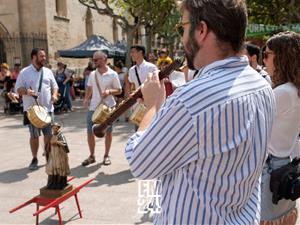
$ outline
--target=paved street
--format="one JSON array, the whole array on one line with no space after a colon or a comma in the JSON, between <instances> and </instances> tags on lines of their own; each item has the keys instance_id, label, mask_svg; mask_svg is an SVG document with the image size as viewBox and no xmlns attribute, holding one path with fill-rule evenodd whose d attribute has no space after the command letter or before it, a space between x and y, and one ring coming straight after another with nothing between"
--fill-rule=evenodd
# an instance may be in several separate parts
<instances>
[{"instance_id":1,"label":"paved street","mask_svg":"<svg viewBox=\"0 0 300 225\"><path fill-rule=\"evenodd\" d=\"M148 214L137 214L138 184L131 175L128 164L124 156L124 148L127 140L133 131L133 125L123 122L116 122L114 129L113 142L111 151L112 161L112 165L108 166L101 165L102 158L104 150L104 139L97 139L96 156L97 163L85 168L81 166L81 162L88 156L88 146L86 141L85 118L85 111L81 106L81 101L75 101L75 112L59 115L55 118L64 124L63 130L68 142L70 149L69 157L71 170L71 175L75 176L77 179L71 182L73 185L79 184L95 176L95 180L79 192L79 198L83 214L83 219L79 218L74 198L69 199L61 205L61 211L63 220L67 225L82 224L148 224L150 220ZM38 156L40 168L36 171L31 171L27 169L31 159L31 155L28 140L29 135L27 127L22 126L22 115L17 115L5 116L1 110L0 115L0 148L1 152L0 165L0 224L35 224L35 218L32 214L36 211L34 203L10 215L8 211L38 194L40 188L46 184L47 178L45 171L45 161L42 155L42 144L40 147ZM40 224L58 224L57 215L54 215L54 209L50 209L40 214Z\"/></svg>"},{"instance_id":2,"label":"paved street","mask_svg":"<svg viewBox=\"0 0 300 225\"><path fill-rule=\"evenodd\" d=\"M83 167L79 164L88 156L88 149L85 132L85 111L81 106L81 101L74 102L75 112L55 116L64 126L63 130L68 142L71 151L69 155L71 171L72 175L77 179L71 182L75 186L91 178L95 177L94 181L79 192L79 198L83 214L83 219L79 218L74 198L69 199L61 205L61 212L64 223L69 225L82 224L96 225L101 224L151 224L151 219L149 214L137 214L138 207L137 204L138 197L138 183L131 175L128 164L124 156L124 148L128 138L133 132L133 125L123 122L117 122L114 127L114 137L111 151L112 161L112 165L108 166L101 165L104 148L104 141L97 138L96 157L97 162L87 167ZM29 135L27 127L22 126L22 114L5 116L0 110L0 149L1 153L0 164L0 225L15 224L19 225L26 224L34 224L36 219L32 215L35 211L35 205L32 204L10 215L9 210L35 196L39 193L39 189L46 184L47 178L44 165L45 161L42 155L42 143L39 152L39 163L40 167L38 171L31 171L27 169L31 159L31 155L28 140ZM54 208L43 212L40 216L40 224L47 225L54 225L58 224L57 215L54 215Z\"/></svg>"}]
</instances>

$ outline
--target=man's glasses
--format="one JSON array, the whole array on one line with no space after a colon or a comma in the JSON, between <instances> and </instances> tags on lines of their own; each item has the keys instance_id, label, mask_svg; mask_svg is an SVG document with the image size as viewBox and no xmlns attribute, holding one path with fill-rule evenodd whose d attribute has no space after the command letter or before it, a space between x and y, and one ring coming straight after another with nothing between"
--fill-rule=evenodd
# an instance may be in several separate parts
<instances>
[{"instance_id":1,"label":"man's glasses","mask_svg":"<svg viewBox=\"0 0 300 225\"><path fill-rule=\"evenodd\" d=\"M269 57L267 56L274 54L273 52L265 51L263 54L263 58L266 59Z\"/></svg>"},{"instance_id":2,"label":"man's glasses","mask_svg":"<svg viewBox=\"0 0 300 225\"><path fill-rule=\"evenodd\" d=\"M190 23L189 21L185 22L181 22L177 24L176 25L176 30L180 36L183 36L184 32L184 25L186 25Z\"/></svg>"}]
</instances>

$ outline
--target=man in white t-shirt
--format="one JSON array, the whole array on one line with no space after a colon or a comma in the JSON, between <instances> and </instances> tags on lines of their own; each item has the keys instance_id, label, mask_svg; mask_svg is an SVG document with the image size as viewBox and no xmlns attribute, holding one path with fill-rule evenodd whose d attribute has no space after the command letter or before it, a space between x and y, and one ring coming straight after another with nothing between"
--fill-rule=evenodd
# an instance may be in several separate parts
<instances>
[{"instance_id":1,"label":"man in white t-shirt","mask_svg":"<svg viewBox=\"0 0 300 225\"><path fill-rule=\"evenodd\" d=\"M99 104L103 103L110 107L114 107L116 104L115 100L113 96L121 94L122 90L120 82L118 76L118 74L107 66L107 55L101 51L96 51L93 56L93 61L95 65L96 70L91 73L88 80L85 98L84 101L84 106L88 107L87 120L87 139L90 151L90 155L87 159L82 162L82 165L85 166L95 162L95 137L92 130L93 123L92 120L92 116L94 112ZM112 141L112 126L107 128L105 136L105 152L103 160L103 165L110 165L111 161L109 155L109 153Z\"/></svg>"},{"instance_id":2,"label":"man in white t-shirt","mask_svg":"<svg viewBox=\"0 0 300 225\"><path fill-rule=\"evenodd\" d=\"M137 89L146 79L148 74L153 72L157 70L157 67L151 63L147 62L144 58L145 54L145 47L140 45L132 45L131 48L130 52L132 60L137 64L133 66L129 69L129 73L128 78L129 83L126 84L126 89L127 93L130 93L130 90L135 89Z\"/></svg>"},{"instance_id":3,"label":"man in white t-shirt","mask_svg":"<svg viewBox=\"0 0 300 225\"><path fill-rule=\"evenodd\" d=\"M144 59L145 53L145 47L140 45L135 45L131 46L130 54L131 54L132 61L136 63L136 65L132 66L129 70L128 75L128 79L125 79L125 93L128 97L132 90L136 90L146 79L149 73L152 73L157 70L157 67L153 64L148 62ZM138 128L135 124L135 131Z\"/></svg>"}]
</instances>

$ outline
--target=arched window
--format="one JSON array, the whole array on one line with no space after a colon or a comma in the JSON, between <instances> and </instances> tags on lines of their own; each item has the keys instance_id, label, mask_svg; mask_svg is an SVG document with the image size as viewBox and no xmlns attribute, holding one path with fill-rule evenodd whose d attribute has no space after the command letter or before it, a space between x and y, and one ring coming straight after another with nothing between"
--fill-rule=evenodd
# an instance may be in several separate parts
<instances>
[{"instance_id":1,"label":"arched window","mask_svg":"<svg viewBox=\"0 0 300 225\"><path fill-rule=\"evenodd\" d=\"M90 8L88 8L86 14L85 22L86 26L86 36L89 37L92 35L93 35L93 21L92 14Z\"/></svg>"},{"instance_id":2,"label":"arched window","mask_svg":"<svg viewBox=\"0 0 300 225\"><path fill-rule=\"evenodd\" d=\"M67 17L67 1L65 0L58 0L54 1L56 2L56 10L57 16L66 17Z\"/></svg>"}]
</instances>

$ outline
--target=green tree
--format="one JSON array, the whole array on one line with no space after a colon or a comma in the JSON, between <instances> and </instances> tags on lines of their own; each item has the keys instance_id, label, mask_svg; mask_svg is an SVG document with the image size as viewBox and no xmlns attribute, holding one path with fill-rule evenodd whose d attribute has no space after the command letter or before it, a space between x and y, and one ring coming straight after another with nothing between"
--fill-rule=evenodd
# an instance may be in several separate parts
<instances>
[{"instance_id":1,"label":"green tree","mask_svg":"<svg viewBox=\"0 0 300 225\"><path fill-rule=\"evenodd\" d=\"M176 31L175 26L176 28L176 24L180 21L180 14L178 10L176 9L174 9L169 16L168 20L166 22L158 31L159 37L160 37L164 38L165 42L165 44L169 50L171 58L173 56L175 44L176 43L178 43L178 38L180 38L180 37Z\"/></svg>"},{"instance_id":2,"label":"green tree","mask_svg":"<svg viewBox=\"0 0 300 225\"><path fill-rule=\"evenodd\" d=\"M299 23L300 19L300 1L298 0L247 0L248 13L249 23L276 25L296 23Z\"/></svg>"},{"instance_id":3,"label":"green tree","mask_svg":"<svg viewBox=\"0 0 300 225\"><path fill-rule=\"evenodd\" d=\"M146 36L147 50L150 50L152 37L167 20L166 19L170 13L176 6L174 0L79 0L80 3L90 8L96 10L100 14L109 16L115 19L120 26L126 31L127 35L127 43L128 49L132 44L135 36L138 32L140 26L144 24L146 31ZM127 54L126 64L128 65L130 58L129 54Z\"/></svg>"}]
</instances>

